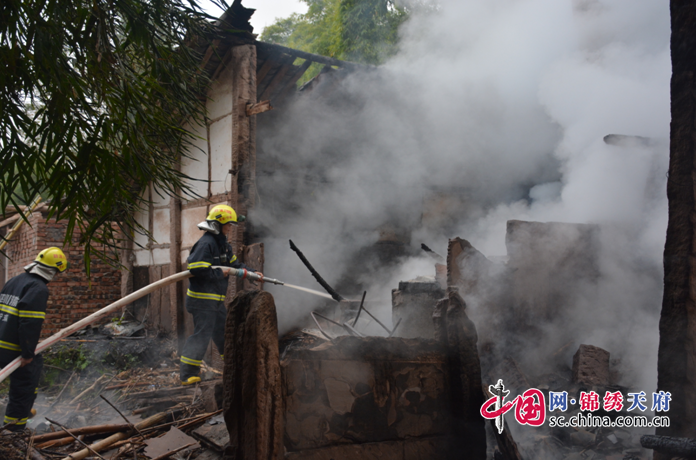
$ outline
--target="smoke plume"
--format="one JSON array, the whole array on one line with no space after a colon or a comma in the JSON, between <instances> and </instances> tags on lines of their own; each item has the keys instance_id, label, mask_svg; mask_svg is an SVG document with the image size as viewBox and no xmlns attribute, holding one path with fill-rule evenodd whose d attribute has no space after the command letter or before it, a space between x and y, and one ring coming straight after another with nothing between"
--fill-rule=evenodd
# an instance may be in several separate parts
<instances>
[{"instance_id":1,"label":"smoke plume","mask_svg":"<svg viewBox=\"0 0 696 460\"><path fill-rule=\"evenodd\" d=\"M670 55L668 5L656 0L442 0L436 9L414 14L401 30L401 51L382 67L352 74L339 83L301 97L291 106L259 124L259 206L250 217L265 238L267 275L295 284L318 288L312 277L290 249L286 240L292 239L330 284L345 287L341 294L358 298L365 287L378 315L390 322L390 292L400 281L434 273L433 263L418 249L423 242L444 256L448 239L459 235L487 256L506 256L505 233L507 219L598 224L600 230L599 280L591 293L581 294L561 322L545 325L551 341L569 327L584 342L605 348L637 371L629 383L649 391L656 386L656 361L662 282L662 257L667 219L666 174L668 160ZM274 286L281 331L299 323L323 301ZM381 265L373 249L380 239L399 252L396 265ZM473 302L470 313L475 320L478 313ZM529 344L530 353L544 345Z\"/></svg>"}]
</instances>

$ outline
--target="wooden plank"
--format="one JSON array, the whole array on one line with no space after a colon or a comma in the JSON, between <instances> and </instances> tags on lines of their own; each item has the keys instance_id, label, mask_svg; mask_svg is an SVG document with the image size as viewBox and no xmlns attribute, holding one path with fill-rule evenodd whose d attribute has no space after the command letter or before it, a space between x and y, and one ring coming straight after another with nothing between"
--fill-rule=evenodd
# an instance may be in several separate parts
<instances>
[{"instance_id":1,"label":"wooden plank","mask_svg":"<svg viewBox=\"0 0 696 460\"><path fill-rule=\"evenodd\" d=\"M159 327L165 331L170 332L172 331L171 304L171 299L170 297L171 293L170 289L161 289L161 297L160 316ZM170 265L163 265L161 268L161 274L162 278L166 278L172 274Z\"/></svg>"},{"instance_id":2,"label":"wooden plank","mask_svg":"<svg viewBox=\"0 0 696 460\"><path fill-rule=\"evenodd\" d=\"M200 68L202 72L205 68L208 62L214 54L216 52L217 48L220 43L221 39L215 39L212 43L207 49L202 59L199 68L200 66Z\"/></svg>"},{"instance_id":3,"label":"wooden plank","mask_svg":"<svg viewBox=\"0 0 696 460\"><path fill-rule=\"evenodd\" d=\"M265 260L264 245L263 243L256 243L248 246L244 246L240 253L242 262L249 267L263 272ZM263 283L259 283L255 286L246 280L237 279L237 291L245 289L256 289L263 290Z\"/></svg>"},{"instance_id":4,"label":"wooden plank","mask_svg":"<svg viewBox=\"0 0 696 460\"><path fill-rule=\"evenodd\" d=\"M306 59L303 64L297 67L289 81L284 85L284 88L279 91L277 95L275 95L274 100L280 106L286 98L297 91L296 84L299 80L304 74L312 63L312 62Z\"/></svg>"},{"instance_id":5,"label":"wooden plank","mask_svg":"<svg viewBox=\"0 0 696 460\"><path fill-rule=\"evenodd\" d=\"M255 104L247 103L246 108L246 116L250 116L262 113L274 109L270 102L270 99L265 101L259 102Z\"/></svg>"},{"instance_id":6,"label":"wooden plank","mask_svg":"<svg viewBox=\"0 0 696 460\"><path fill-rule=\"evenodd\" d=\"M259 97L260 100L270 99L271 94L276 90L283 80L285 76L288 72L292 71L294 67L292 64L287 64L282 66L271 80Z\"/></svg>"},{"instance_id":7,"label":"wooden plank","mask_svg":"<svg viewBox=\"0 0 696 460\"><path fill-rule=\"evenodd\" d=\"M257 79L259 74L259 73L263 67L269 59L269 55L264 55L262 56L257 54Z\"/></svg>"},{"instance_id":8,"label":"wooden plank","mask_svg":"<svg viewBox=\"0 0 696 460\"><path fill-rule=\"evenodd\" d=\"M170 326L168 330L172 331L175 335L177 340L177 351L181 351L185 337L185 325L184 320L186 313L184 309L184 300L182 287L184 283L175 283L169 286L169 308ZM172 196L170 199L170 247L169 251L170 267L170 273L174 274L181 271L181 216L182 206L181 199ZM180 169L180 158L176 168Z\"/></svg>"},{"instance_id":9,"label":"wooden plank","mask_svg":"<svg viewBox=\"0 0 696 460\"><path fill-rule=\"evenodd\" d=\"M244 215L254 206L255 199L256 159L255 126L256 118L246 116L246 106L257 102L256 47L251 45L234 46L231 64L236 70L233 76L233 95L232 130L233 134L232 145L232 168L235 172L232 176L230 204L239 214ZM246 226L242 223L236 227L236 231L230 242L237 253L242 247ZM228 290L228 299L232 298L236 292L236 283L230 282Z\"/></svg>"},{"instance_id":10,"label":"wooden plank","mask_svg":"<svg viewBox=\"0 0 696 460\"><path fill-rule=\"evenodd\" d=\"M279 357L277 315L273 298L268 292L244 291L235 298L230 306L226 321L225 336L225 360L223 374L223 413L229 434L230 456L238 460L275 460L283 458L284 408Z\"/></svg>"},{"instance_id":11,"label":"wooden plank","mask_svg":"<svg viewBox=\"0 0 696 460\"><path fill-rule=\"evenodd\" d=\"M276 60L274 54L270 54L261 67L257 72L256 77L257 82L261 82L276 63L277 59ZM281 54L277 53L277 58Z\"/></svg>"},{"instance_id":12,"label":"wooden plank","mask_svg":"<svg viewBox=\"0 0 696 460\"><path fill-rule=\"evenodd\" d=\"M256 78L257 86L257 100L263 100L262 95L274 79L277 74L286 66L291 66L296 58L286 54L277 56L274 61L271 68L268 73L261 78Z\"/></svg>"},{"instance_id":13,"label":"wooden plank","mask_svg":"<svg viewBox=\"0 0 696 460\"><path fill-rule=\"evenodd\" d=\"M367 65L357 64L328 57L313 54L270 43L257 42L256 46L264 51L264 53L283 53L304 59L332 66L350 68L355 69L362 68L366 69L375 67Z\"/></svg>"},{"instance_id":14,"label":"wooden plank","mask_svg":"<svg viewBox=\"0 0 696 460\"><path fill-rule=\"evenodd\" d=\"M212 81L216 81L218 78L221 72L228 66L231 59L231 49L229 49L226 53L220 64L221 65L218 65L215 71L210 79Z\"/></svg>"}]
</instances>

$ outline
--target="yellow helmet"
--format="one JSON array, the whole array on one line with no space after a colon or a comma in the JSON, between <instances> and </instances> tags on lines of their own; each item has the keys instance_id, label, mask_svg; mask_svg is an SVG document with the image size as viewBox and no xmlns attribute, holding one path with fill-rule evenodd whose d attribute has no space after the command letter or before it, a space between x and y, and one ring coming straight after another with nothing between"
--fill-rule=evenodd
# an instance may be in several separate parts
<instances>
[{"instance_id":1,"label":"yellow helmet","mask_svg":"<svg viewBox=\"0 0 696 460\"><path fill-rule=\"evenodd\" d=\"M229 223L237 223L237 215L235 211L231 206L220 204L213 207L210 211L206 219L206 220L211 221L216 221L223 225Z\"/></svg>"},{"instance_id":2,"label":"yellow helmet","mask_svg":"<svg viewBox=\"0 0 696 460\"><path fill-rule=\"evenodd\" d=\"M62 250L56 247L50 247L45 249L38 254L35 261L43 265L48 267L55 268L60 272L64 272L68 267L68 262L66 257Z\"/></svg>"}]
</instances>

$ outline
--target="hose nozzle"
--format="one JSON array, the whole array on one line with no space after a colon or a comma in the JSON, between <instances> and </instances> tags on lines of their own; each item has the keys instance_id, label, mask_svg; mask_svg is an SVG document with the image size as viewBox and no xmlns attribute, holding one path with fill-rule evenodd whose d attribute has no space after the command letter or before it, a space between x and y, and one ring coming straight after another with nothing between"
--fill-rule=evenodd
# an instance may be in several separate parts
<instances>
[{"instance_id":1,"label":"hose nozzle","mask_svg":"<svg viewBox=\"0 0 696 460\"><path fill-rule=\"evenodd\" d=\"M242 279L248 279L254 281L276 284L277 285L284 285L285 283L279 280L271 278L268 278L246 269L240 269L230 268L230 273Z\"/></svg>"}]
</instances>

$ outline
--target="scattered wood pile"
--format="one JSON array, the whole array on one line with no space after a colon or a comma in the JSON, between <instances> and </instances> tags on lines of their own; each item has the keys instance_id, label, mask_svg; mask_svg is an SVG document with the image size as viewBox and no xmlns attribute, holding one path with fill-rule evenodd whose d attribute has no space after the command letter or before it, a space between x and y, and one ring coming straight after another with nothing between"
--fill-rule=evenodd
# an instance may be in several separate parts
<instances>
[{"instance_id":1,"label":"scattered wood pile","mask_svg":"<svg viewBox=\"0 0 696 460\"><path fill-rule=\"evenodd\" d=\"M210 460L222 458L223 450L229 439L221 411L222 381L219 371L204 367L204 373L215 377L194 386L180 386L177 367L157 369L134 369L109 377L105 375L98 378L87 388L72 399L60 397L70 384L70 378L56 397L44 404L34 405L37 412L33 428L20 433L12 433L4 426L0 435L0 458L5 460L94 459L114 460L123 459L147 459Z\"/></svg>"}]
</instances>

